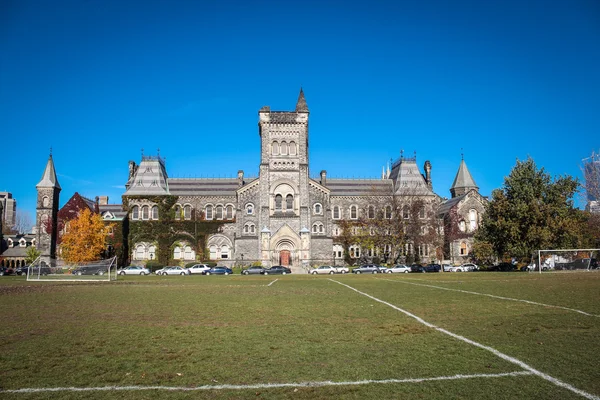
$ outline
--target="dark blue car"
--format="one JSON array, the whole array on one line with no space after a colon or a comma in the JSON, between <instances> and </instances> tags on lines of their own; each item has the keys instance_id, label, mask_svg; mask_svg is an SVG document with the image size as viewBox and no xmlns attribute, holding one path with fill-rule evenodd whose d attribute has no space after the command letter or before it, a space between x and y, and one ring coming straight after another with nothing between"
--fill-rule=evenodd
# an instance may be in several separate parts
<instances>
[{"instance_id":1,"label":"dark blue car","mask_svg":"<svg viewBox=\"0 0 600 400\"><path fill-rule=\"evenodd\" d=\"M284 275L287 274L291 274L291 269L288 268L284 266L272 266L271 268L265 269L262 273L263 275L280 274Z\"/></svg>"},{"instance_id":2,"label":"dark blue car","mask_svg":"<svg viewBox=\"0 0 600 400\"><path fill-rule=\"evenodd\" d=\"M217 267L213 267L210 269L202 272L203 275L229 275L233 273L232 269L222 266L215 266Z\"/></svg>"}]
</instances>

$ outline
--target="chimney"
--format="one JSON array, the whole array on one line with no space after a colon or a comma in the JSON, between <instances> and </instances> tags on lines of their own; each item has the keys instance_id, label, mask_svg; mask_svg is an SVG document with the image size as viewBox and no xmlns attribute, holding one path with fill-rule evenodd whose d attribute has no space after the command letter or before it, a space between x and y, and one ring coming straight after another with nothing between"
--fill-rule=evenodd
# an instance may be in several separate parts
<instances>
[{"instance_id":1,"label":"chimney","mask_svg":"<svg viewBox=\"0 0 600 400\"><path fill-rule=\"evenodd\" d=\"M320 184L324 186L326 186L326 178L327 174L326 170L322 170L320 173Z\"/></svg>"},{"instance_id":2,"label":"chimney","mask_svg":"<svg viewBox=\"0 0 600 400\"><path fill-rule=\"evenodd\" d=\"M429 160L427 160L424 165L425 174L425 178L427 185L429 189L432 189L431 172L431 164Z\"/></svg>"},{"instance_id":3,"label":"chimney","mask_svg":"<svg viewBox=\"0 0 600 400\"><path fill-rule=\"evenodd\" d=\"M244 175L244 174L243 170L238 170L238 176L237 174L238 180L238 187L242 187L244 184L244 179L243 181Z\"/></svg>"},{"instance_id":4,"label":"chimney","mask_svg":"<svg viewBox=\"0 0 600 400\"><path fill-rule=\"evenodd\" d=\"M99 196L98 199L98 204L101 205L108 205L109 196Z\"/></svg>"}]
</instances>

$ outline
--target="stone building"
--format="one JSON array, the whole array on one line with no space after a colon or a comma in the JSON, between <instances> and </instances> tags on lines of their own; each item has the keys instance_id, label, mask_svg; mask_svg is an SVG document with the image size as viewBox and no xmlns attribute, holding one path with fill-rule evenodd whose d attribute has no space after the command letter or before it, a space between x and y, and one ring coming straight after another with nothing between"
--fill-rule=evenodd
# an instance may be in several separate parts
<instances>
[{"instance_id":1,"label":"stone building","mask_svg":"<svg viewBox=\"0 0 600 400\"><path fill-rule=\"evenodd\" d=\"M0 213L2 221L0 221L0 228L3 226L8 228L12 228L16 223L16 219L17 201L13 198L12 193L8 192L0 192L0 210L2 210Z\"/></svg>"},{"instance_id":2,"label":"stone building","mask_svg":"<svg viewBox=\"0 0 600 400\"><path fill-rule=\"evenodd\" d=\"M311 178L309 172L309 111L304 94L301 89L294 111L273 111L267 106L260 109L258 115L258 127L260 138L260 154L259 177L247 178L241 170L237 177L225 179L169 178L164 160L159 156L143 156L139 165L129 161L129 177L123 197L129 211L131 222L160 219L158 199L165 196L175 196L175 218L184 220L221 221L220 231L210 235L207 240L205 257L230 265L238 261L250 262L257 261L265 265L289 265L295 268L318 263L343 263L346 249L338 242L341 221L357 221L374 216L375 210L385 209L380 200L395 197L422 200L424 209L421 218L430 217L444 200L432 191L431 162L424 163L425 174L420 173L415 157L401 157L390 165L381 178L367 179L328 179L326 171L321 171L318 178ZM157 242L146 240L131 243L131 263L139 263L156 258ZM192 260L205 249L198 249L192 241L180 240L173 246L173 260ZM427 260L436 256L424 243L419 250ZM366 252L352 248L354 259Z\"/></svg>"},{"instance_id":3,"label":"stone building","mask_svg":"<svg viewBox=\"0 0 600 400\"><path fill-rule=\"evenodd\" d=\"M451 198L443 203L438 210L439 216L445 220L445 235L446 249L451 262L458 264L469 261L475 234L481 222L485 209L485 205L488 200L479 193L479 189L474 180L463 158L461 162L452 186L450 189L451 194Z\"/></svg>"}]
</instances>

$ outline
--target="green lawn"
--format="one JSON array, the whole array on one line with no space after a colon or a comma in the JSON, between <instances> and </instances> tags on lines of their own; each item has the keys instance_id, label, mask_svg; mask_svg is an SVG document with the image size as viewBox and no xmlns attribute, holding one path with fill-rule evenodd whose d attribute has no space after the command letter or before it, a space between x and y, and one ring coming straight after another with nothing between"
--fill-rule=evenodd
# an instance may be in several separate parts
<instances>
[{"instance_id":1,"label":"green lawn","mask_svg":"<svg viewBox=\"0 0 600 400\"><path fill-rule=\"evenodd\" d=\"M0 397L9 399L50 398L254 398L459 399L572 399L585 398L536 375L500 376L494 375L525 371L523 367L502 359L496 354L440 332L395 309L348 288L344 284L400 308L436 326L501 352L592 396L600 397L600 273L595 272L530 274L522 273L454 273L432 274L300 276L225 276L121 277L115 282L28 282L22 277L0 277L0 299L4 306L0 316ZM82 388L140 386L137 390L16 393L9 390L29 388ZM456 375L488 374L493 376L401 382L350 384L368 380L374 381L450 377ZM286 384L329 381L347 384L318 386L261 387L265 384ZM565 307L569 310L468 293L468 291ZM240 389L222 388L218 385L241 385ZM180 388L194 388L212 386L203 390L185 391Z\"/></svg>"}]
</instances>

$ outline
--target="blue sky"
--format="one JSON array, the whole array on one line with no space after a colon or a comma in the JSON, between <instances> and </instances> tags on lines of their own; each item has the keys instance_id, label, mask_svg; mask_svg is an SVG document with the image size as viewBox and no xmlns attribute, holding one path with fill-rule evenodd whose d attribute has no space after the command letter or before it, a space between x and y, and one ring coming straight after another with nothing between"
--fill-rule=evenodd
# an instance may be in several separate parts
<instances>
[{"instance_id":1,"label":"blue sky","mask_svg":"<svg viewBox=\"0 0 600 400\"><path fill-rule=\"evenodd\" d=\"M259 163L258 109L267 104L274 110L293 110L301 86L310 109L310 161L311 177L326 169L329 177L379 177L386 161L416 152L419 165L431 160L434 191L447 197L463 151L468 166L483 195L501 186L516 160L530 156L553 176L565 174L581 177L581 159L600 149L600 3L595 0L535 1L246 1L49 1L5 0L0 3L0 151L2 166L0 190L12 192L20 209L35 217L36 185L40 180L51 147L61 187L61 205L76 192L88 197L108 194L111 203L119 202L128 176L128 160L140 161L142 147L146 155L155 155L159 147L171 177L235 176L239 168L256 177Z\"/></svg>"}]
</instances>

